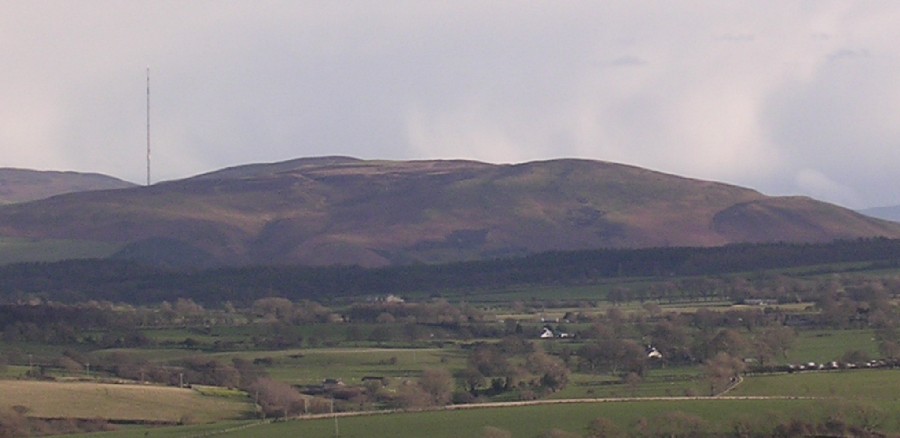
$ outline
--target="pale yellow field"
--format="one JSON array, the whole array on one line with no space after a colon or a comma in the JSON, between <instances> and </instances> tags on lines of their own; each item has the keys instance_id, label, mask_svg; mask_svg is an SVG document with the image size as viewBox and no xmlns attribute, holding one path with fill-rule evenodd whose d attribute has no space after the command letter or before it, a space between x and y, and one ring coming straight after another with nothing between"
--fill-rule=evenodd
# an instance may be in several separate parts
<instances>
[{"instance_id":1,"label":"pale yellow field","mask_svg":"<svg viewBox=\"0 0 900 438\"><path fill-rule=\"evenodd\" d=\"M205 396L194 390L149 385L115 384L83 382L51 382L16 380L0 380L0 409L19 405L28 408L26 415L43 418L99 418L122 421L172 422L186 421L199 423L229 419L244 418L254 409L250 403L232 398Z\"/></svg>"}]
</instances>

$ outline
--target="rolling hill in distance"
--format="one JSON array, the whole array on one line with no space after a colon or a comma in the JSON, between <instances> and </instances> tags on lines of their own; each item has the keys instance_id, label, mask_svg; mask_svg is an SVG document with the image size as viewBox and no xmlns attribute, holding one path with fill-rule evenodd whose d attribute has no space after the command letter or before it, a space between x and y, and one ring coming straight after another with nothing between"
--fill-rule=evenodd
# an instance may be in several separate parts
<instances>
[{"instance_id":1,"label":"rolling hill in distance","mask_svg":"<svg viewBox=\"0 0 900 438\"><path fill-rule=\"evenodd\" d=\"M5 204L25 202L48 198L56 195L69 193L135 187L134 184L109 176L93 173L64 172L52 171L40 171L10 168L0 168L0 205Z\"/></svg>"},{"instance_id":2,"label":"rolling hill in distance","mask_svg":"<svg viewBox=\"0 0 900 438\"><path fill-rule=\"evenodd\" d=\"M753 190L725 184L680 177L631 166L597 161L567 159L508 165L498 165L469 161L368 161L345 157L323 157L241 166L152 186L72 193L31 202L0 206L0 238L31 242L88 242L120 248L114 256L176 265L337 264L371 267L420 262L433 263L522 255L544 251L673 246L715 246L745 242L817 242L878 236L900 239L900 224L871 218L844 208L803 197L770 197Z\"/></svg>"}]
</instances>

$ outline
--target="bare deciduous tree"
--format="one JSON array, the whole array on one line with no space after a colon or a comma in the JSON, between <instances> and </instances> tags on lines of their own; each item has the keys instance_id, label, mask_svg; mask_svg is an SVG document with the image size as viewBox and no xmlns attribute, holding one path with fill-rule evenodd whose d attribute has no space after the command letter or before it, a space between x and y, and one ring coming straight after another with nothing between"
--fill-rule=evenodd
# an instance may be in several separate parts
<instances>
[{"instance_id":1,"label":"bare deciduous tree","mask_svg":"<svg viewBox=\"0 0 900 438\"><path fill-rule=\"evenodd\" d=\"M428 394L431 404L436 406L440 406L448 404L452 398L452 395L455 388L455 382L450 372L445 369L425 369L420 379L419 384L423 391Z\"/></svg>"},{"instance_id":2,"label":"bare deciduous tree","mask_svg":"<svg viewBox=\"0 0 900 438\"><path fill-rule=\"evenodd\" d=\"M710 386L710 395L714 395L724 390L739 378L739 374L745 369L745 365L743 361L724 352L720 352L706 363L705 370Z\"/></svg>"}]
</instances>

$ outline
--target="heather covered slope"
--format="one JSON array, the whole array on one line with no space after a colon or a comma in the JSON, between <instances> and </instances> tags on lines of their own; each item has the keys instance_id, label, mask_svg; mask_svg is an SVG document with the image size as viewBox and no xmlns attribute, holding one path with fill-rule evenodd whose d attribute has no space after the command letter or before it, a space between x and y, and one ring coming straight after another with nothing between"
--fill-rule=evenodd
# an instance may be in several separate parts
<instances>
[{"instance_id":1,"label":"heather covered slope","mask_svg":"<svg viewBox=\"0 0 900 438\"><path fill-rule=\"evenodd\" d=\"M326 157L237 167L183 180L126 190L81 193L0 208L0 236L89 240L127 244L120 256L161 261L172 264L195 263L256 264L279 263L384 265L398 263L464 260L547 251L611 247L714 246L737 242L799 241L804 242L875 236L900 237L900 225L869 218L839 207L805 198L770 198L752 190L724 184L677 177L630 166L588 160L559 160L511 165L496 165L466 161L365 161L342 157Z\"/></svg>"},{"instance_id":2,"label":"heather covered slope","mask_svg":"<svg viewBox=\"0 0 900 438\"><path fill-rule=\"evenodd\" d=\"M25 202L47 198L61 194L87 191L128 188L136 185L105 175L90 173L39 171L22 169L0 168L0 205L4 204Z\"/></svg>"}]
</instances>

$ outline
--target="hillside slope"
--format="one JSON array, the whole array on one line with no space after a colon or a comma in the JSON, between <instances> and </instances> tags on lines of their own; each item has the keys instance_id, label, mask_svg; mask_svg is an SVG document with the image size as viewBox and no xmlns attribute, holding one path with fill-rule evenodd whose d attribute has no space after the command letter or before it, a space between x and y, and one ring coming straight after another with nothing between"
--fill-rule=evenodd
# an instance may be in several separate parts
<instances>
[{"instance_id":1,"label":"hillside slope","mask_svg":"<svg viewBox=\"0 0 900 438\"><path fill-rule=\"evenodd\" d=\"M124 190L80 193L0 208L0 236L39 239L78 239L128 244L119 256L179 264L263 264L278 263L383 265L416 262L438 262L523 254L551 250L570 250L608 247L713 246L731 243L784 241L815 242L870 236L900 237L900 224L876 220L839 207L805 198L771 198L750 189L674 176L630 166L588 160L559 160L511 165L496 165L466 161L365 161L342 157L326 157L237 167L178 181Z\"/></svg>"},{"instance_id":2,"label":"hillside slope","mask_svg":"<svg viewBox=\"0 0 900 438\"><path fill-rule=\"evenodd\" d=\"M27 202L51 197L56 195L77 192L135 187L135 185L109 176L92 173L41 171L7 168L0 168L0 204Z\"/></svg>"}]
</instances>

